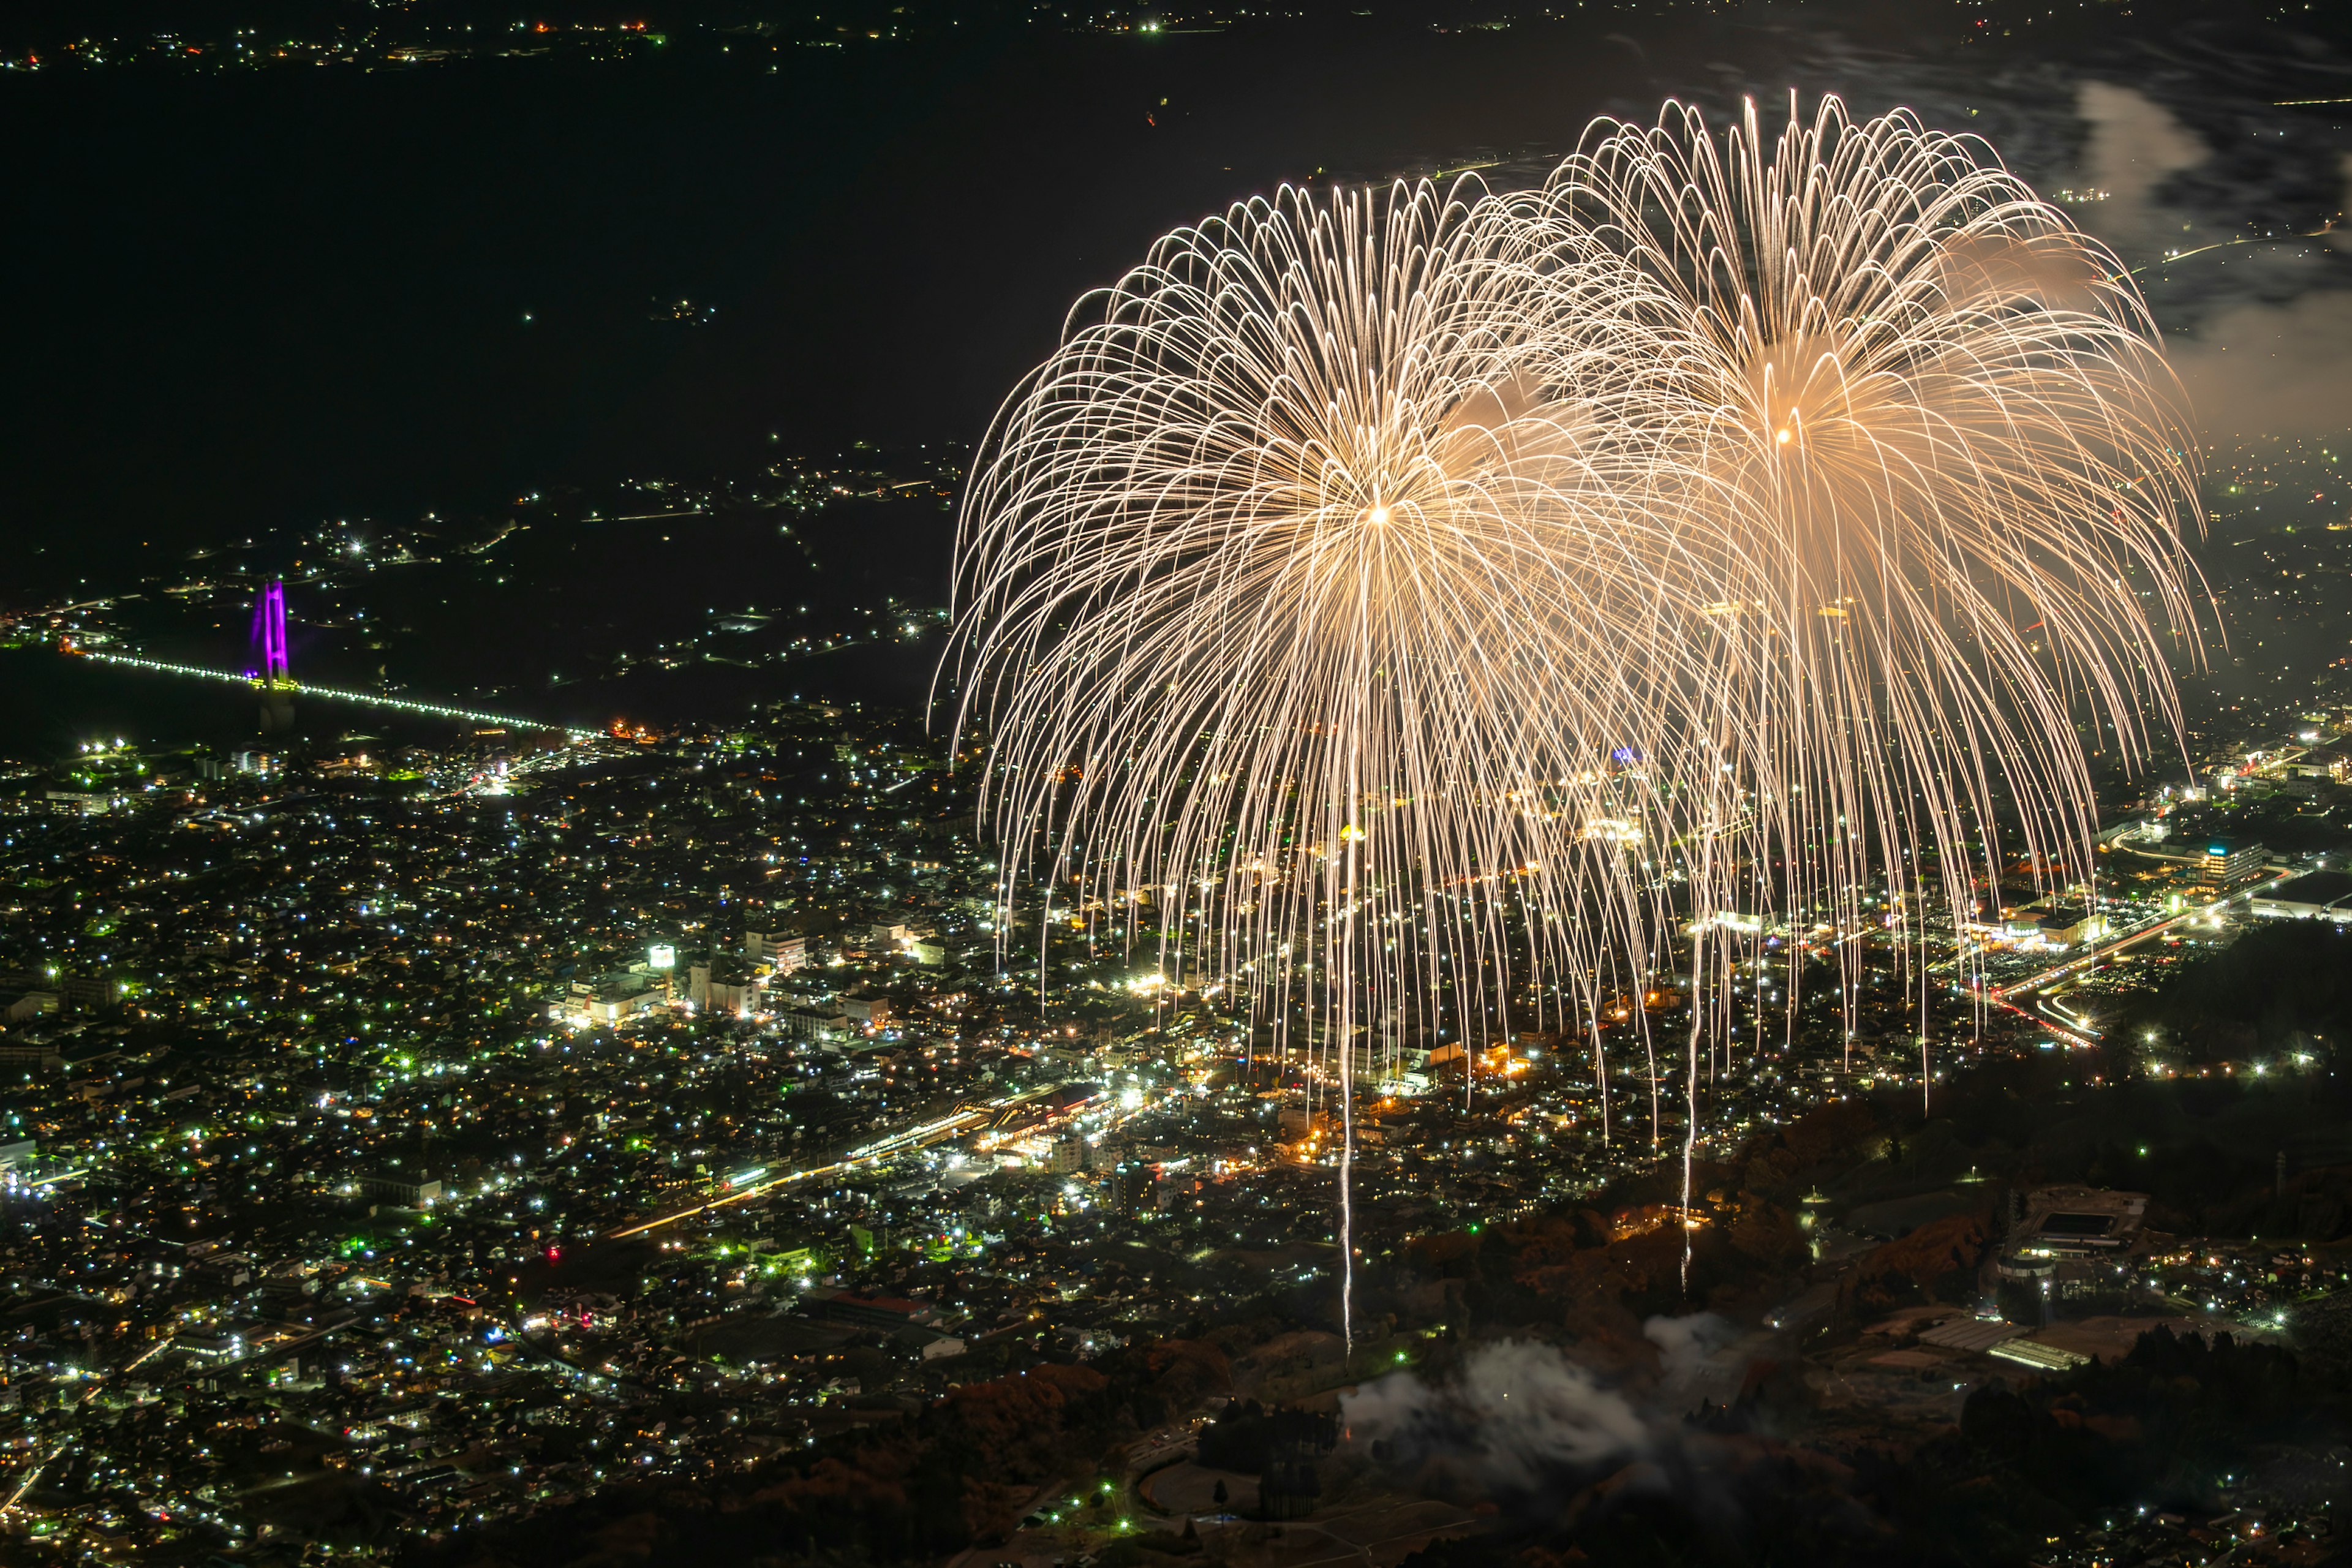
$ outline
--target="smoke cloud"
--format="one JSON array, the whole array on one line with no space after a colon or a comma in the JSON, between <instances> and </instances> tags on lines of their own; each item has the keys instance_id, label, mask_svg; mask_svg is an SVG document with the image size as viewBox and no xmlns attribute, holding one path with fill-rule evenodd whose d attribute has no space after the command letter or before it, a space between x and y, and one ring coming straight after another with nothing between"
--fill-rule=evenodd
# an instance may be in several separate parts
<instances>
[{"instance_id":1,"label":"smoke cloud","mask_svg":"<svg viewBox=\"0 0 2352 1568\"><path fill-rule=\"evenodd\" d=\"M1662 1384L1670 1389L1695 1380L1705 1369L1706 1361L1737 1334L1732 1325L1717 1314L1702 1312L1677 1318L1654 1316L1644 1323L1643 1333L1660 1351Z\"/></svg>"},{"instance_id":2,"label":"smoke cloud","mask_svg":"<svg viewBox=\"0 0 2352 1568\"><path fill-rule=\"evenodd\" d=\"M1408 1372L1392 1374L1342 1398L1343 1420L1357 1442L1383 1444L1383 1450L1408 1468L1438 1458L1498 1495L1525 1494L1566 1472L1610 1469L1651 1454L1679 1426L1675 1421L1638 1408L1622 1391L1604 1385L1554 1345L1507 1340L1470 1351L1456 1375L1433 1380ZM1731 1326L1712 1313L1679 1318L1653 1317L1643 1333L1659 1350L1663 1387L1687 1384L1732 1333Z\"/></svg>"},{"instance_id":3,"label":"smoke cloud","mask_svg":"<svg viewBox=\"0 0 2352 1568\"><path fill-rule=\"evenodd\" d=\"M2189 328L2170 333L2167 354L2187 392L2199 428L2207 438L2336 435L2352 425L2346 366L2352 365L2352 292L2328 285L2327 252L2343 245L2341 236L2309 242L2228 247L2181 264L2177 275L2150 279L2195 291L2172 305L2188 315ZM2083 178L2105 199L2079 208L2088 225L2137 267L2168 253L2225 242L2244 233L2235 221L2219 226L2163 199L2168 180L2211 163L2213 149L2168 110L2135 89L2088 80L2078 90L2076 112L2090 131L2083 153ZM2352 184L2352 158L2342 169Z\"/></svg>"},{"instance_id":4,"label":"smoke cloud","mask_svg":"<svg viewBox=\"0 0 2352 1568\"><path fill-rule=\"evenodd\" d=\"M2210 148L2164 108L2131 89L2089 79L2079 87L2075 110L2090 130L2083 155L2084 174L2093 189L2105 194L2105 199L2088 207L2088 225L2112 244L2130 246L2150 244L2160 228L2179 229L2179 219L2158 203L2158 191L2170 176L2204 163L2210 157Z\"/></svg>"},{"instance_id":5,"label":"smoke cloud","mask_svg":"<svg viewBox=\"0 0 2352 1568\"><path fill-rule=\"evenodd\" d=\"M1408 1466L1437 1456L1470 1472L1491 1489L1522 1493L1565 1468L1586 1469L1619 1464L1647 1448L1651 1428L1627 1400L1546 1343L1504 1342L1474 1349L1454 1378L1430 1382L1412 1373L1393 1373L1342 1399L1343 1421L1358 1441L1383 1442Z\"/></svg>"},{"instance_id":6,"label":"smoke cloud","mask_svg":"<svg viewBox=\"0 0 2352 1568\"><path fill-rule=\"evenodd\" d=\"M2168 356L2187 388L2200 428L2212 435L2326 436L2352 427L2352 395L2347 395L2347 367L2352 364L2352 292L2314 292L2283 304L2249 303L2230 308L2203 322L2194 339L2174 339Z\"/></svg>"}]
</instances>

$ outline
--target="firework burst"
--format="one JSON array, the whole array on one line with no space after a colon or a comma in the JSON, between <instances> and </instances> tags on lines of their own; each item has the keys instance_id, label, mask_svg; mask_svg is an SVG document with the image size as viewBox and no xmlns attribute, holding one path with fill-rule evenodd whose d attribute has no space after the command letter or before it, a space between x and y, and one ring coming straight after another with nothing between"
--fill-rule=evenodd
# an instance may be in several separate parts
<instances>
[{"instance_id":1,"label":"firework burst","mask_svg":"<svg viewBox=\"0 0 2352 1568\"><path fill-rule=\"evenodd\" d=\"M1855 124L1834 100L1768 139L1751 110L1718 144L1696 113L1673 105L1654 128L1604 121L1540 191L1496 195L1471 184L1316 195L1290 189L1161 240L1140 267L1075 311L1063 344L999 416L966 501L957 565L961 714L992 747L982 809L1004 847L1003 897L1038 883L1067 910L1112 910L1248 994L1255 1018L1327 1061L1345 1122L1356 1079L1409 1035L1475 1044L1516 1006L1601 1037L1601 998L1650 975L1676 924L1694 929L1684 1154L1695 1147L1701 1043L1729 1038L1730 911L1858 931L1884 899L1916 941L1927 900L1965 911L1979 875L1999 879L2004 827L2035 863L2086 874L2093 805L2084 740L2137 760L2175 714L2166 663L2193 634L2191 582L2179 547L2194 478L2151 325L2118 267L1974 142L1927 132L1906 114Z\"/></svg>"},{"instance_id":2,"label":"firework burst","mask_svg":"<svg viewBox=\"0 0 2352 1568\"><path fill-rule=\"evenodd\" d=\"M1406 1034L1471 1033L1509 994L1513 941L1530 950L1521 971L1588 976L1640 921L1624 856L1583 837L1617 783L1597 768L1662 682L1640 663L1671 627L1640 568L1648 528L1639 508L1648 459L1592 417L1591 395L1628 378L1634 319L1583 297L1632 275L1585 238L1465 190L1421 186L1318 198L1293 190L1168 237L1117 287L1085 304L1062 349L1007 405L968 500L959 575L965 716L985 720L995 754L983 805L1005 847L1005 894L1030 879L1069 890L1065 904L1148 905L1163 937L1246 987L1282 1050L1297 1042L1328 1063L1344 1122L1357 1073L1391 1057Z\"/></svg>"},{"instance_id":3,"label":"firework burst","mask_svg":"<svg viewBox=\"0 0 2352 1568\"><path fill-rule=\"evenodd\" d=\"M2056 883L2088 879L2095 802L2085 750L2095 746L2136 764L2178 723L2169 662L2194 648L2193 577L2179 546L2195 505L2190 442L2146 310L2120 265L1972 141L1929 132L1906 112L1856 124L1834 99L1769 136L1749 111L1718 143L1696 111L1671 106L1655 127L1598 124L1538 199L1549 222L1583 227L1653 287L1613 294L1658 312L1647 325L1677 371L1671 392L1633 410L1680 504L1664 510L1687 558L1702 560L1717 597L1684 630L1718 697L1707 820L1726 824L1721 847L1694 858L1694 910L1761 909L1793 922L1858 930L1871 898L1904 912L1915 938L1929 908L1964 920L2018 854Z\"/></svg>"}]
</instances>

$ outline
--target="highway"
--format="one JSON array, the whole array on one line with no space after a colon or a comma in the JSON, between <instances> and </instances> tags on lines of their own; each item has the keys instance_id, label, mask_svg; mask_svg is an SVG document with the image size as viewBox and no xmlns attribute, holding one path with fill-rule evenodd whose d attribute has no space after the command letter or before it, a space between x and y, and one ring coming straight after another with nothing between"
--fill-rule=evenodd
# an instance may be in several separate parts
<instances>
[{"instance_id":1,"label":"highway","mask_svg":"<svg viewBox=\"0 0 2352 1568\"><path fill-rule=\"evenodd\" d=\"M985 1122L998 1107L969 1109L907 1131L825 1164L803 1168L756 1182L721 1196L607 1233L604 1240L615 1240L632 1237L820 1177L842 1174L879 1163L893 1154L950 1137Z\"/></svg>"},{"instance_id":2,"label":"highway","mask_svg":"<svg viewBox=\"0 0 2352 1568\"><path fill-rule=\"evenodd\" d=\"M843 1174L878 1164L895 1155L929 1145L992 1123L1005 1111L1034 1102L1068 1085L1054 1084L960 1107L956 1110L850 1151L833 1161L769 1177L718 1197L604 1233L601 1239L617 1241L814 1179ZM1147 1096L1140 1104L1110 1110L1105 1131L1150 1110L1154 1101ZM1104 1112L1106 1102L1098 1100L1074 1105L1047 1116L1045 1127L1083 1111Z\"/></svg>"},{"instance_id":3,"label":"highway","mask_svg":"<svg viewBox=\"0 0 2352 1568\"><path fill-rule=\"evenodd\" d=\"M1062 1086L1056 1085L961 1107L948 1115L909 1128L849 1152L828 1163L802 1168L754 1183L721 1196L607 1233L602 1239L617 1241L816 1178L841 1174L879 1163L892 1156L942 1141L987 1124L1005 1110L1040 1099Z\"/></svg>"},{"instance_id":4,"label":"highway","mask_svg":"<svg viewBox=\"0 0 2352 1568\"><path fill-rule=\"evenodd\" d=\"M2296 868L2273 869L2266 877L2213 901L2139 926L2019 982L1986 991L1988 998L2087 1045L2095 1043L2097 1031L2043 994L2119 952L2189 922L2212 916L2227 907L2300 874ZM2033 998L2031 1012L2019 1003Z\"/></svg>"},{"instance_id":5,"label":"highway","mask_svg":"<svg viewBox=\"0 0 2352 1568\"><path fill-rule=\"evenodd\" d=\"M2269 876L2210 902L2140 926L2014 984L1991 989L1989 994L1995 1001L2011 1001L2040 992L2120 952L2182 924L2213 915L2230 904L2250 898L2255 893L2284 881L2300 873L2294 868L2273 870Z\"/></svg>"}]
</instances>

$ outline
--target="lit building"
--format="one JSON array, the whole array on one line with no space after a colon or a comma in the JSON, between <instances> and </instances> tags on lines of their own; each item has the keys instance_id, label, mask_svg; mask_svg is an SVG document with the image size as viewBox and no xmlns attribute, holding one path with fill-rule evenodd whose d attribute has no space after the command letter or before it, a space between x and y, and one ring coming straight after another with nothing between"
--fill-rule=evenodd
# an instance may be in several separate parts
<instances>
[{"instance_id":1,"label":"lit building","mask_svg":"<svg viewBox=\"0 0 2352 1568\"><path fill-rule=\"evenodd\" d=\"M2069 947L2099 935L2103 923L2088 909L2078 907L2060 907L2051 910L2038 923L2037 930L2040 940L2050 946Z\"/></svg>"},{"instance_id":2,"label":"lit building","mask_svg":"<svg viewBox=\"0 0 2352 1568\"><path fill-rule=\"evenodd\" d=\"M744 958L754 964L765 964L775 973L791 973L807 965L808 959L806 936L780 931L747 931L744 935L742 952Z\"/></svg>"},{"instance_id":3,"label":"lit building","mask_svg":"<svg viewBox=\"0 0 2352 1568\"><path fill-rule=\"evenodd\" d=\"M2326 919L2340 925L2352 921L2352 873L2326 870L2308 873L2272 888L2252 898L2250 907L2254 914L2276 918Z\"/></svg>"},{"instance_id":4,"label":"lit building","mask_svg":"<svg viewBox=\"0 0 2352 1568\"><path fill-rule=\"evenodd\" d=\"M2206 884L2218 891L2226 890L2259 874L2267 859L2267 848L2259 843L2242 843L2223 839L2215 839L2209 842L2200 868Z\"/></svg>"}]
</instances>

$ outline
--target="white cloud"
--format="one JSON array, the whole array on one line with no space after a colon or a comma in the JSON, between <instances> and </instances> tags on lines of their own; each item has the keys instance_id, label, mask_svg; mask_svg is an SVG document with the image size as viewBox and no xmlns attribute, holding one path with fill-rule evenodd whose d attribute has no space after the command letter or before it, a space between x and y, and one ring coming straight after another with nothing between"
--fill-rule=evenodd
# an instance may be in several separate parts
<instances>
[{"instance_id":1,"label":"white cloud","mask_svg":"<svg viewBox=\"0 0 2352 1568\"><path fill-rule=\"evenodd\" d=\"M2328 435L2352 427L2352 293L2315 288L2284 302L2246 297L2251 291L2291 291L2311 277L2307 254L2261 246L2204 254L2175 279L2170 311L2185 311L2193 329L2173 332L2167 354L2188 393L2197 426L2209 440L2249 437ZM2190 229L2190 215L2162 204L2157 193L2170 175L2207 163L2212 149L2163 107L2130 87L2087 80L2078 88L2077 113L2089 128L2081 173L2085 184L2106 193L2106 200L2080 209L2089 225L2135 265L2175 247L2193 247L2231 238L2230 230ZM2199 284L2200 293L2183 296L2177 286ZM2352 158L2346 159L2346 175L2352 183Z\"/></svg>"},{"instance_id":2,"label":"white cloud","mask_svg":"<svg viewBox=\"0 0 2352 1568\"><path fill-rule=\"evenodd\" d=\"M2205 163L2211 150L2168 110L2134 89L2097 80L2084 80L2077 90L2077 114L2091 128L2082 162L2085 183L2106 195L2106 200L2089 209L2091 225L2112 241L2143 240L2159 226L2178 227L2178 219L2167 216L2157 202L2156 190L2172 174Z\"/></svg>"},{"instance_id":3,"label":"white cloud","mask_svg":"<svg viewBox=\"0 0 2352 1568\"><path fill-rule=\"evenodd\" d=\"M2208 436L2329 435L2352 427L2352 292L2311 292L2284 305L2249 303L2230 307L2205 320L2194 338L2175 338L2168 344L2169 359L2189 392L2198 425Z\"/></svg>"}]
</instances>

